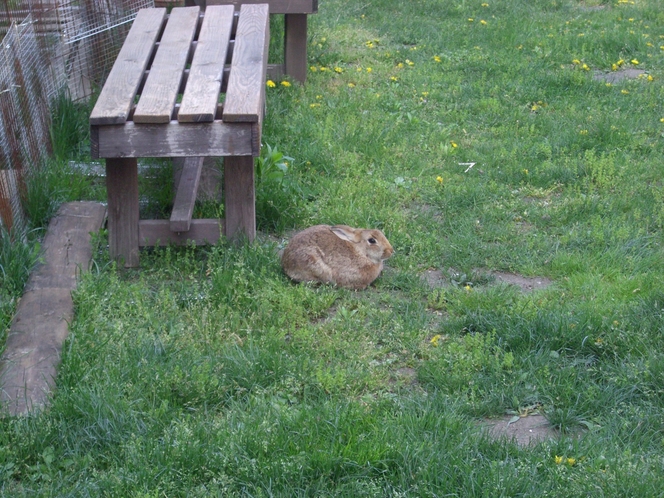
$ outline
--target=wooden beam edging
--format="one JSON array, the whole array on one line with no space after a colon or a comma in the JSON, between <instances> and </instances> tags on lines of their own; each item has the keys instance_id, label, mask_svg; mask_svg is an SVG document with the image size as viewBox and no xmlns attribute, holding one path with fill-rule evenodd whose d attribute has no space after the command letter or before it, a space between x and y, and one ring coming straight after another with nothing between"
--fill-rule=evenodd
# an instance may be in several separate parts
<instances>
[{"instance_id":1,"label":"wooden beam edging","mask_svg":"<svg viewBox=\"0 0 664 498\"><path fill-rule=\"evenodd\" d=\"M88 269L92 256L89 233L97 231L102 227L107 210L102 204L91 202L70 202L62 205L49 225L42 247L44 263L31 274L11 325L4 352L0 360L0 402L3 415L17 416L35 413L47 407L55 385L55 380L61 356L61 349L68 334L68 324L73 320L73 303L71 293L76 286L78 274Z\"/></svg>"}]
</instances>

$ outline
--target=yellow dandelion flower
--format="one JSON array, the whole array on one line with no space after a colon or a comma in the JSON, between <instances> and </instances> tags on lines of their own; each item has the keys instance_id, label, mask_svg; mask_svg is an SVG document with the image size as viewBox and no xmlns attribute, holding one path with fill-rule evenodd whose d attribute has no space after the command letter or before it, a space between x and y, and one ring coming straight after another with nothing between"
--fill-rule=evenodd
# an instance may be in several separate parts
<instances>
[{"instance_id":1,"label":"yellow dandelion flower","mask_svg":"<svg viewBox=\"0 0 664 498\"><path fill-rule=\"evenodd\" d=\"M398 68L400 69L404 67L404 64L402 63L398 63L397 65L397 69Z\"/></svg>"},{"instance_id":2,"label":"yellow dandelion flower","mask_svg":"<svg viewBox=\"0 0 664 498\"><path fill-rule=\"evenodd\" d=\"M356 71L358 72L362 72L363 70L363 68L361 67L357 67Z\"/></svg>"},{"instance_id":3,"label":"yellow dandelion flower","mask_svg":"<svg viewBox=\"0 0 664 498\"><path fill-rule=\"evenodd\" d=\"M621 93L626 95L630 93L628 90L624 89L623 90L622 88Z\"/></svg>"},{"instance_id":4,"label":"yellow dandelion flower","mask_svg":"<svg viewBox=\"0 0 664 498\"><path fill-rule=\"evenodd\" d=\"M436 55L433 58L435 62L440 63L442 60L440 56ZM664 47L661 48L664 49Z\"/></svg>"},{"instance_id":5,"label":"yellow dandelion flower","mask_svg":"<svg viewBox=\"0 0 664 498\"><path fill-rule=\"evenodd\" d=\"M528 175L529 174L529 170L527 169L523 169L522 171L524 175Z\"/></svg>"},{"instance_id":6,"label":"yellow dandelion flower","mask_svg":"<svg viewBox=\"0 0 664 498\"><path fill-rule=\"evenodd\" d=\"M556 465L560 465L563 461L563 457L561 456L556 455L554 458L554 461Z\"/></svg>"},{"instance_id":7,"label":"yellow dandelion flower","mask_svg":"<svg viewBox=\"0 0 664 498\"><path fill-rule=\"evenodd\" d=\"M321 104L319 103L311 103L310 106L311 109L316 108L321 106Z\"/></svg>"},{"instance_id":8,"label":"yellow dandelion flower","mask_svg":"<svg viewBox=\"0 0 664 498\"><path fill-rule=\"evenodd\" d=\"M443 178L441 176L437 176L436 179L437 182L441 184L443 183Z\"/></svg>"},{"instance_id":9,"label":"yellow dandelion flower","mask_svg":"<svg viewBox=\"0 0 664 498\"><path fill-rule=\"evenodd\" d=\"M450 143L453 148L457 148L458 146L458 144L453 141L450 142Z\"/></svg>"},{"instance_id":10,"label":"yellow dandelion flower","mask_svg":"<svg viewBox=\"0 0 664 498\"><path fill-rule=\"evenodd\" d=\"M440 334L436 334L438 335L433 336L430 341L431 344L436 347L439 345L439 341L440 341L442 337Z\"/></svg>"},{"instance_id":11,"label":"yellow dandelion flower","mask_svg":"<svg viewBox=\"0 0 664 498\"><path fill-rule=\"evenodd\" d=\"M570 466L574 466L576 464L577 460L574 458L569 457L569 458L566 459L566 463Z\"/></svg>"},{"instance_id":12,"label":"yellow dandelion flower","mask_svg":"<svg viewBox=\"0 0 664 498\"><path fill-rule=\"evenodd\" d=\"M606 85L604 86L611 87L613 86L612 83L608 82L604 84Z\"/></svg>"},{"instance_id":13,"label":"yellow dandelion flower","mask_svg":"<svg viewBox=\"0 0 664 498\"><path fill-rule=\"evenodd\" d=\"M285 80L283 82L282 80L280 84L285 87L286 87L286 88L291 86L291 83L289 81Z\"/></svg>"},{"instance_id":14,"label":"yellow dandelion flower","mask_svg":"<svg viewBox=\"0 0 664 498\"><path fill-rule=\"evenodd\" d=\"M632 59L630 62L632 63L630 64L637 65L639 64L639 61L636 59Z\"/></svg>"},{"instance_id":15,"label":"yellow dandelion flower","mask_svg":"<svg viewBox=\"0 0 664 498\"><path fill-rule=\"evenodd\" d=\"M415 63L409 60L407 58L406 61L405 61L407 65L412 67L414 64Z\"/></svg>"},{"instance_id":16,"label":"yellow dandelion flower","mask_svg":"<svg viewBox=\"0 0 664 498\"><path fill-rule=\"evenodd\" d=\"M324 66L322 66L318 69L322 72L328 71L330 69Z\"/></svg>"},{"instance_id":17,"label":"yellow dandelion flower","mask_svg":"<svg viewBox=\"0 0 664 498\"><path fill-rule=\"evenodd\" d=\"M314 66L310 66L310 71L312 72L316 72L318 71L318 67Z\"/></svg>"},{"instance_id":18,"label":"yellow dandelion flower","mask_svg":"<svg viewBox=\"0 0 664 498\"><path fill-rule=\"evenodd\" d=\"M615 71L619 68L618 67L617 64L613 63L611 67L612 70Z\"/></svg>"},{"instance_id":19,"label":"yellow dandelion flower","mask_svg":"<svg viewBox=\"0 0 664 498\"><path fill-rule=\"evenodd\" d=\"M579 133L582 135L588 135L588 131L587 129L584 129L579 131Z\"/></svg>"},{"instance_id":20,"label":"yellow dandelion flower","mask_svg":"<svg viewBox=\"0 0 664 498\"><path fill-rule=\"evenodd\" d=\"M389 80L394 82L398 81L398 78L396 76L392 76L389 78L391 79Z\"/></svg>"},{"instance_id":21,"label":"yellow dandelion flower","mask_svg":"<svg viewBox=\"0 0 664 498\"><path fill-rule=\"evenodd\" d=\"M581 61L577 59L573 59L572 62L575 65L577 65L581 64Z\"/></svg>"},{"instance_id":22,"label":"yellow dandelion flower","mask_svg":"<svg viewBox=\"0 0 664 498\"><path fill-rule=\"evenodd\" d=\"M468 292L472 291L472 287L468 284L464 286L464 289Z\"/></svg>"},{"instance_id":23,"label":"yellow dandelion flower","mask_svg":"<svg viewBox=\"0 0 664 498\"><path fill-rule=\"evenodd\" d=\"M343 73L343 69L342 68L337 66L337 67L334 68L334 71L339 74Z\"/></svg>"},{"instance_id":24,"label":"yellow dandelion flower","mask_svg":"<svg viewBox=\"0 0 664 498\"><path fill-rule=\"evenodd\" d=\"M348 87L350 88L354 88L356 86L355 83L350 82L349 84L348 82Z\"/></svg>"},{"instance_id":25,"label":"yellow dandelion flower","mask_svg":"<svg viewBox=\"0 0 664 498\"><path fill-rule=\"evenodd\" d=\"M660 118L660 122L664 123L664 117L662 118Z\"/></svg>"},{"instance_id":26,"label":"yellow dandelion flower","mask_svg":"<svg viewBox=\"0 0 664 498\"><path fill-rule=\"evenodd\" d=\"M591 70L590 69L588 65L584 63L582 66L582 69L587 71Z\"/></svg>"},{"instance_id":27,"label":"yellow dandelion flower","mask_svg":"<svg viewBox=\"0 0 664 498\"><path fill-rule=\"evenodd\" d=\"M489 4L485 2L486 3L482 3L481 6L484 7L488 7L489 5Z\"/></svg>"},{"instance_id":28,"label":"yellow dandelion flower","mask_svg":"<svg viewBox=\"0 0 664 498\"><path fill-rule=\"evenodd\" d=\"M271 80L267 80L266 85L268 86L266 87L272 88L276 87L276 86L275 82Z\"/></svg>"},{"instance_id":29,"label":"yellow dandelion flower","mask_svg":"<svg viewBox=\"0 0 664 498\"><path fill-rule=\"evenodd\" d=\"M489 24L486 22L488 21L483 20L480 20L480 24L485 25Z\"/></svg>"},{"instance_id":30,"label":"yellow dandelion flower","mask_svg":"<svg viewBox=\"0 0 664 498\"><path fill-rule=\"evenodd\" d=\"M468 22L472 22L475 20L472 18L468 18Z\"/></svg>"},{"instance_id":31,"label":"yellow dandelion flower","mask_svg":"<svg viewBox=\"0 0 664 498\"><path fill-rule=\"evenodd\" d=\"M648 42L647 41L646 46L651 47L655 46L650 42Z\"/></svg>"},{"instance_id":32,"label":"yellow dandelion flower","mask_svg":"<svg viewBox=\"0 0 664 498\"><path fill-rule=\"evenodd\" d=\"M370 73L372 72L372 68L371 67L367 67L366 70L369 74Z\"/></svg>"},{"instance_id":33,"label":"yellow dandelion flower","mask_svg":"<svg viewBox=\"0 0 664 498\"><path fill-rule=\"evenodd\" d=\"M618 60L616 64L619 66L622 66L623 65L625 61L623 59L619 59L621 60Z\"/></svg>"}]
</instances>

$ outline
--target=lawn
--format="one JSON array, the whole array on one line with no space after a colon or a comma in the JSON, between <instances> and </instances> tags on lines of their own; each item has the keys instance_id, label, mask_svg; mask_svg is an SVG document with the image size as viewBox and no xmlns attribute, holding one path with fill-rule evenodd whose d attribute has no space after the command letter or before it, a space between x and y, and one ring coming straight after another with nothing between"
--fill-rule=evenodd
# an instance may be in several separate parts
<instances>
[{"instance_id":1,"label":"lawn","mask_svg":"<svg viewBox=\"0 0 664 498\"><path fill-rule=\"evenodd\" d=\"M255 243L143 250L139 270L123 270L109 260L104 231L94 237L97 248L92 270L83 276L74 296L76 309L50 410L32 417L0 420L0 495L5 496L119 496L123 497L294 496L569 496L664 497L664 14L660 0L410 0L320 0L319 13L309 17L309 71L306 86L280 79L268 84L263 153L257 172L258 239ZM326 285L294 284L282 272L277 254L294 231L319 223L381 228L396 250L380 277L367 291L355 292ZM558 435L526 446L488 434L485 421L518 415L545 416ZM151 210L168 201L168 165L158 165L142 187ZM508 284L504 279L531 278L547 283L534 291ZM90 180L76 191L81 198L99 198L99 185ZM199 215L224 215L222 206L208 202L198 206ZM273 19L272 31L278 40L282 20Z\"/></svg>"}]
</instances>

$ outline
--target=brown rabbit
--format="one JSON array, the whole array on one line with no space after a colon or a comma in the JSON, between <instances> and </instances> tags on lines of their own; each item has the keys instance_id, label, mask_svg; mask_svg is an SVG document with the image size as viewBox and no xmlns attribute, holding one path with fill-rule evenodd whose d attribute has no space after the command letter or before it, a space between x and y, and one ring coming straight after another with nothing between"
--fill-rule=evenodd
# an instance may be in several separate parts
<instances>
[{"instance_id":1,"label":"brown rabbit","mask_svg":"<svg viewBox=\"0 0 664 498\"><path fill-rule=\"evenodd\" d=\"M283 253L281 260L285 273L295 281L319 281L357 290L364 289L378 277L383 267L383 261L392 255L393 249L383 233L376 229L358 229L343 225L318 225L307 228L293 236Z\"/></svg>"}]
</instances>

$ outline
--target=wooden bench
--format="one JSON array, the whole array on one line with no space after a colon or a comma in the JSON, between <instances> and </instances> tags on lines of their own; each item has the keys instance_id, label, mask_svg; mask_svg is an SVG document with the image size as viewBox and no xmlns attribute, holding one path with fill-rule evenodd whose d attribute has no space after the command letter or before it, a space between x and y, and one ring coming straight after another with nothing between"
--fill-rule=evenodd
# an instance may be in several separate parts
<instances>
[{"instance_id":1,"label":"wooden bench","mask_svg":"<svg viewBox=\"0 0 664 498\"><path fill-rule=\"evenodd\" d=\"M174 8L168 16L165 8L143 9L139 11L90 116L92 157L106 159L106 177L108 204L109 249L112 259L121 258L127 268L139 265L139 247L190 241L215 243L223 231L227 237L234 238L243 233L251 241L255 236L254 157L259 156L265 100L265 86L269 37L269 8L267 4L242 5L238 13L232 5L209 6L203 15L198 6ZM139 220L138 174L137 161L139 157L186 157L170 220ZM225 220L192 218L203 157L224 157L224 184Z\"/></svg>"},{"instance_id":2,"label":"wooden bench","mask_svg":"<svg viewBox=\"0 0 664 498\"><path fill-rule=\"evenodd\" d=\"M268 3L270 7L270 14L283 15L285 20L284 31L284 59L283 64L268 64L268 75L272 78L279 78L285 74L290 76L301 83L305 83L308 70L307 55L307 23L308 15L318 12L318 0L204 0L207 5L224 5L233 4L238 10L242 4ZM196 0L188 0L193 2Z\"/></svg>"}]
</instances>

